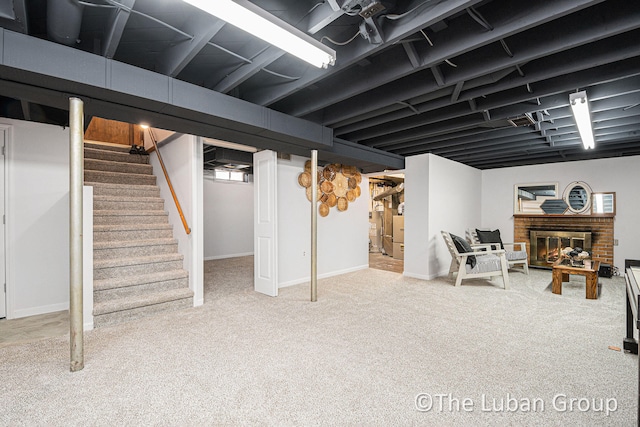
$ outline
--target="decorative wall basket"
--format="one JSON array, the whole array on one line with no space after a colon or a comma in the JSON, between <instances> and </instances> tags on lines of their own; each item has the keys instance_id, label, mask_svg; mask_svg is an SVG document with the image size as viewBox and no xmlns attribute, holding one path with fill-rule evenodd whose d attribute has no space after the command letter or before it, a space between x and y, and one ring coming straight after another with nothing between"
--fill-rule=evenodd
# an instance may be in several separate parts
<instances>
[{"instance_id":1,"label":"decorative wall basket","mask_svg":"<svg viewBox=\"0 0 640 427\"><path fill-rule=\"evenodd\" d=\"M329 214L331 208L336 207L338 211L347 211L349 203L353 202L362 194L359 185L362 181L362 176L355 166L351 166L338 164L328 164L322 169L318 168L318 209L320 216L325 217ZM311 160L305 161L304 172L300 173L298 177L298 181L299 185L305 188L307 199L311 201L312 186L311 169Z\"/></svg>"}]
</instances>

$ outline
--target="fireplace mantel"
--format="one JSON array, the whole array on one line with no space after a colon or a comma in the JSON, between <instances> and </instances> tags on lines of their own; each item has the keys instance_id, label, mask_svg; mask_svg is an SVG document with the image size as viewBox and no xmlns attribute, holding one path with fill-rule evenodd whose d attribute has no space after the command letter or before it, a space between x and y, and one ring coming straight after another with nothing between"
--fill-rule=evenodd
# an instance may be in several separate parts
<instances>
[{"instance_id":1,"label":"fireplace mantel","mask_svg":"<svg viewBox=\"0 0 640 427\"><path fill-rule=\"evenodd\" d=\"M603 263L613 266L614 252L614 215L581 215L527 214L514 214L514 242L526 242L530 259L530 230L556 230L579 231L588 231L592 233L592 256L594 260L599 260Z\"/></svg>"}]
</instances>

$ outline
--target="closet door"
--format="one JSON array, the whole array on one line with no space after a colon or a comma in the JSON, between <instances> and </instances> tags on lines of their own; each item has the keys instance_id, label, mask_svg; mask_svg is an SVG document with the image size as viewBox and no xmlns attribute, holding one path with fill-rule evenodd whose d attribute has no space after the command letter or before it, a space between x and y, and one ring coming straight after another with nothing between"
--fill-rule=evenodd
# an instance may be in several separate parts
<instances>
[{"instance_id":1,"label":"closet door","mask_svg":"<svg viewBox=\"0 0 640 427\"><path fill-rule=\"evenodd\" d=\"M254 287L255 291L271 296L278 296L278 280L277 269L278 261L277 228L277 160L276 152L265 150L254 154Z\"/></svg>"}]
</instances>

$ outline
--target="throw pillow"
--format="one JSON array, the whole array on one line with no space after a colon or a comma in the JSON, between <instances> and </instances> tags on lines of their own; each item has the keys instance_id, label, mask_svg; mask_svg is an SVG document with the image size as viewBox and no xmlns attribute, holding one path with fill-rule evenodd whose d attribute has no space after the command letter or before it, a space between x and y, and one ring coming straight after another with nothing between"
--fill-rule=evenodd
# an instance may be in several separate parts
<instances>
[{"instance_id":1,"label":"throw pillow","mask_svg":"<svg viewBox=\"0 0 640 427\"><path fill-rule=\"evenodd\" d=\"M502 249L502 242L499 229L491 231L475 229L479 240L482 244L489 243L499 243L500 247L498 248L492 247L492 249Z\"/></svg>"},{"instance_id":2,"label":"throw pillow","mask_svg":"<svg viewBox=\"0 0 640 427\"><path fill-rule=\"evenodd\" d=\"M473 252L472 248L466 240L460 237L450 233L450 235L459 253L464 253ZM476 264L476 256L468 256L466 263L472 267L470 268L474 268Z\"/></svg>"}]
</instances>

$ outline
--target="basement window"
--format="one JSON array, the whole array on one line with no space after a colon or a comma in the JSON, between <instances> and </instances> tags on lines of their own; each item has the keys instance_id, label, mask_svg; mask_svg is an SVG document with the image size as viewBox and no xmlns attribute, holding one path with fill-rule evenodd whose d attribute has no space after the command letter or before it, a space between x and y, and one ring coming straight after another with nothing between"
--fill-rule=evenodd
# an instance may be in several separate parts
<instances>
[{"instance_id":1,"label":"basement window","mask_svg":"<svg viewBox=\"0 0 640 427\"><path fill-rule=\"evenodd\" d=\"M214 172L214 179L219 180L237 182L248 182L248 176L246 172L233 171L216 169Z\"/></svg>"}]
</instances>

